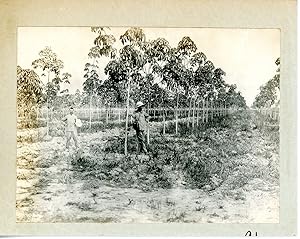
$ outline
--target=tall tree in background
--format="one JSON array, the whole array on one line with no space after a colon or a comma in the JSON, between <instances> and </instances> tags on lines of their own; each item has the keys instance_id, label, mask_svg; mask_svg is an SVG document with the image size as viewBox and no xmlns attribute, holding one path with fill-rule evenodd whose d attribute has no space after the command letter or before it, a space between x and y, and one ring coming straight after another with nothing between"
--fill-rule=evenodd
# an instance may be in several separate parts
<instances>
[{"instance_id":1,"label":"tall tree in background","mask_svg":"<svg viewBox=\"0 0 300 239\"><path fill-rule=\"evenodd\" d=\"M125 133L125 140L124 151L127 156L128 129L129 111L130 100L130 96L132 96L132 88L135 88L143 78L141 74L142 69L145 63L145 59L143 53L142 47L145 42L145 35L142 29L134 27L129 29L122 35L120 37L123 47L119 51L119 56L109 62L105 68L105 72L108 76L108 79L103 82L102 87L103 92L109 92L112 96L114 91L117 100L122 100L124 97L124 89L126 89L126 110Z\"/></svg>"},{"instance_id":2,"label":"tall tree in background","mask_svg":"<svg viewBox=\"0 0 300 239\"><path fill-rule=\"evenodd\" d=\"M182 38L182 39L178 44L177 48L178 58L178 62L181 66L182 70L180 76L180 81L178 82L183 89L185 97L189 100L188 106L189 105L188 117L190 117L192 100L195 95L195 82L192 74L191 55L197 51L197 47L193 40L190 37L186 36ZM178 119L178 111L179 94L177 94L176 112L177 118ZM176 119L176 124L178 124L178 120L177 120ZM178 126L175 127L178 128Z\"/></svg>"},{"instance_id":3,"label":"tall tree in background","mask_svg":"<svg viewBox=\"0 0 300 239\"><path fill-rule=\"evenodd\" d=\"M74 96L74 101L75 107L80 107L80 106L82 102L82 96L79 89L77 89Z\"/></svg>"},{"instance_id":4,"label":"tall tree in background","mask_svg":"<svg viewBox=\"0 0 300 239\"><path fill-rule=\"evenodd\" d=\"M59 77L60 71L63 69L64 65L62 60L58 59L57 54L52 51L50 47L45 47L45 49L41 50L39 53L39 58L33 61L32 65L34 69L40 68L43 72L43 76L47 73L47 82L45 91L46 91L47 113L47 137L49 134L49 102L50 98L52 95L56 95L57 89L57 85ZM54 76L54 82L50 81L50 79L53 74Z\"/></svg>"},{"instance_id":5,"label":"tall tree in background","mask_svg":"<svg viewBox=\"0 0 300 239\"><path fill-rule=\"evenodd\" d=\"M96 89L98 88L101 83L99 77L98 73L97 75L97 70L98 66L88 63L86 63L84 71L86 72L84 76L86 79L83 84L83 89L89 98L89 125L91 129L92 111L92 98L95 93Z\"/></svg>"},{"instance_id":6,"label":"tall tree in background","mask_svg":"<svg viewBox=\"0 0 300 239\"><path fill-rule=\"evenodd\" d=\"M105 80L98 91L102 93L102 98L104 102L107 101L107 103L112 102L121 103L122 105L125 101L126 103L127 91L127 69L125 65L123 65L119 58L118 58L109 62L103 71L108 75L108 79Z\"/></svg>"},{"instance_id":7,"label":"tall tree in background","mask_svg":"<svg viewBox=\"0 0 300 239\"><path fill-rule=\"evenodd\" d=\"M195 44L189 37L185 36L178 44L177 48L172 48L169 52L167 62L163 68L163 80L166 85L168 89L172 91L174 95L176 100L175 113L175 129L176 135L178 132L178 119L179 97L181 93L188 92L189 87L192 80L193 79L191 75L191 70L189 66L190 57L192 53L196 52L197 48Z\"/></svg>"},{"instance_id":8,"label":"tall tree in background","mask_svg":"<svg viewBox=\"0 0 300 239\"><path fill-rule=\"evenodd\" d=\"M168 41L163 38L159 38L151 41L145 41L141 48L142 48L145 63L141 71L143 78L136 87L136 89L133 89L134 94L133 96L136 101L141 100L147 104L147 108L148 114L151 106L156 99L157 89L158 83L160 84L162 80L162 72L163 67L166 63L167 55L170 50L170 46ZM150 140L150 130L148 126L147 135L147 139L148 145Z\"/></svg>"},{"instance_id":9,"label":"tall tree in background","mask_svg":"<svg viewBox=\"0 0 300 239\"><path fill-rule=\"evenodd\" d=\"M87 72L84 77L87 79L84 83L84 90L88 93L90 100L89 106L90 122L90 127L91 129L92 108L92 104L93 98L97 92L97 89L99 89L99 83L101 83L100 75L100 71L97 73L96 69L101 70L96 64L101 57L105 57L114 58L116 54L116 50L113 46L116 40L114 36L106 33L106 30L111 30L107 27L91 27L91 31L97 34L97 36L94 40L94 46L89 50L88 57L92 59L93 63L87 67L87 63L85 66L85 71ZM88 91L85 90L88 89Z\"/></svg>"},{"instance_id":10,"label":"tall tree in background","mask_svg":"<svg viewBox=\"0 0 300 239\"><path fill-rule=\"evenodd\" d=\"M173 106L175 109L175 129L176 135L178 132L178 114L179 94L183 91L182 86L184 82L182 82L183 68L182 64L179 63L177 59L177 50L174 48L172 48L169 53L166 65L163 68L163 82L167 87L167 91L168 89L171 93L172 91L173 98L175 102Z\"/></svg>"},{"instance_id":11,"label":"tall tree in background","mask_svg":"<svg viewBox=\"0 0 300 239\"><path fill-rule=\"evenodd\" d=\"M126 69L127 81L127 88L126 111L125 135L125 143L124 147L125 155L127 155L128 130L129 108L130 96L130 92L131 84L135 84L142 79L140 72L146 62L143 56L142 51L143 44L145 43L146 37L142 29L140 28L134 27L127 30L124 34L119 37L123 45L125 45L120 51L120 62L124 65Z\"/></svg>"},{"instance_id":12,"label":"tall tree in background","mask_svg":"<svg viewBox=\"0 0 300 239\"><path fill-rule=\"evenodd\" d=\"M226 94L226 98L225 96L227 106L230 107L234 107L245 108L247 107L246 102L244 98L241 94L241 92L237 91L237 87L236 84L231 84L233 85L229 85L229 88Z\"/></svg>"},{"instance_id":13,"label":"tall tree in background","mask_svg":"<svg viewBox=\"0 0 300 239\"><path fill-rule=\"evenodd\" d=\"M170 50L170 46L168 41L163 38L158 38L158 39L147 42L144 45L144 55L146 63L143 67L142 72L143 72L144 80L140 82L140 87L139 85L140 90L139 94L142 98L143 101L147 102L148 108L150 108L150 104L152 100L150 96L152 95L152 90L156 89L151 87L156 83L160 84L162 80L163 66L166 64L167 56Z\"/></svg>"},{"instance_id":14,"label":"tall tree in background","mask_svg":"<svg viewBox=\"0 0 300 239\"><path fill-rule=\"evenodd\" d=\"M68 106L71 102L70 103L70 98L69 89L67 88L70 84L70 80L69 80L72 76L71 74L67 73L63 73L61 74L57 74L48 84L47 90L48 90L47 94L48 98L48 102L52 107L56 108L60 108L63 106ZM63 91L62 88L62 84L64 87Z\"/></svg>"},{"instance_id":15,"label":"tall tree in background","mask_svg":"<svg viewBox=\"0 0 300 239\"><path fill-rule=\"evenodd\" d=\"M275 63L278 67L276 71L277 72L272 79L271 79L265 84L260 87L260 91L258 95L256 96L254 101L252 107L259 108L265 107L278 106L280 101L279 99L280 87L280 58L277 58L275 62Z\"/></svg>"},{"instance_id":16,"label":"tall tree in background","mask_svg":"<svg viewBox=\"0 0 300 239\"><path fill-rule=\"evenodd\" d=\"M36 121L37 117L36 113L42 100L42 83L39 78L39 77L33 70L27 69L23 69L19 66L17 66L17 105L18 115L25 115L26 121L25 127L32 127Z\"/></svg>"},{"instance_id":17,"label":"tall tree in background","mask_svg":"<svg viewBox=\"0 0 300 239\"><path fill-rule=\"evenodd\" d=\"M197 52L199 53L195 53L191 58L190 63L193 70L193 77L195 82L193 83L197 86L197 90L198 96L203 98L206 91L206 76L203 71L204 64L206 63L207 59L206 55L202 52Z\"/></svg>"}]
</instances>

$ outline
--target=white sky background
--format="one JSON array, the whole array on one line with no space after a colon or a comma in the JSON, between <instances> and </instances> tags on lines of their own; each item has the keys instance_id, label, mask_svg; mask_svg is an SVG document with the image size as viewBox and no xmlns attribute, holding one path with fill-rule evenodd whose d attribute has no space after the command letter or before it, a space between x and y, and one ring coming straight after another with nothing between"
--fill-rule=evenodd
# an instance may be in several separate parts
<instances>
[{"instance_id":1,"label":"white sky background","mask_svg":"<svg viewBox=\"0 0 300 239\"><path fill-rule=\"evenodd\" d=\"M260 86L265 83L275 75L277 67L274 62L280 55L280 31L276 29L229 29L207 28L143 28L146 36L147 40L153 40L161 36L170 42L171 47L176 47L179 41L185 36L189 36L195 43L199 52L203 52L214 64L216 68L221 67L226 73L225 82L232 84L236 84L239 90L245 98L249 107L258 93ZM31 64L34 60L39 58L38 53L48 45L53 50L64 63L64 68L62 72L67 72L71 74L71 83L68 87L72 94L78 89L82 92L82 85L84 81L84 65L92 60L88 58L89 49L93 46L93 41L97 35L91 32L90 27L18 27L17 54L17 64L26 69L32 68ZM122 46L119 38L129 27L124 28L112 28L107 33L113 34L117 40L115 46L119 50ZM109 59L101 59L100 72L100 78L105 79L104 69Z\"/></svg>"}]
</instances>

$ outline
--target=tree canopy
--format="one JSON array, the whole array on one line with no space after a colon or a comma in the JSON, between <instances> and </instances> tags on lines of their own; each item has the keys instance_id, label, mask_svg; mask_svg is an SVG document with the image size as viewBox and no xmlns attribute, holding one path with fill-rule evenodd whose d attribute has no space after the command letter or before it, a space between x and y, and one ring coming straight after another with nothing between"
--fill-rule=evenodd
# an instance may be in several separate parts
<instances>
[{"instance_id":1,"label":"tree canopy","mask_svg":"<svg viewBox=\"0 0 300 239\"><path fill-rule=\"evenodd\" d=\"M275 62L275 63L278 67L276 71L276 73L269 81L260 87L258 95L256 96L252 106L255 108L267 107L278 106L279 104L280 83L280 58L277 58Z\"/></svg>"}]
</instances>

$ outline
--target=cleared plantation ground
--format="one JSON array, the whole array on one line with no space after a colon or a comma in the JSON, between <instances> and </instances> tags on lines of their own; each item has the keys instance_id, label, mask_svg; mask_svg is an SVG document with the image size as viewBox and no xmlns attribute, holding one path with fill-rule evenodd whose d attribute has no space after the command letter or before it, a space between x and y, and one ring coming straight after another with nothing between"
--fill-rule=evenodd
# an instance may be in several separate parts
<instances>
[{"instance_id":1,"label":"cleared plantation ground","mask_svg":"<svg viewBox=\"0 0 300 239\"><path fill-rule=\"evenodd\" d=\"M254 112L240 111L214 122L214 127L208 124L200 130L193 129L185 122L179 123L179 135L173 135L174 123L170 122L167 126L169 134L164 137L161 133L161 123L153 122L151 128L151 156L136 156L135 151L136 144L133 130L129 134L129 155L125 157L122 150L124 131L112 126L95 133L83 133L79 135L81 149L76 152L75 150L65 151L65 138L55 136L50 142L23 142L24 136L19 136L17 170L17 221L22 222L182 222L221 222L276 223L279 219L279 129L258 129L256 124L258 115Z\"/></svg>"}]
</instances>

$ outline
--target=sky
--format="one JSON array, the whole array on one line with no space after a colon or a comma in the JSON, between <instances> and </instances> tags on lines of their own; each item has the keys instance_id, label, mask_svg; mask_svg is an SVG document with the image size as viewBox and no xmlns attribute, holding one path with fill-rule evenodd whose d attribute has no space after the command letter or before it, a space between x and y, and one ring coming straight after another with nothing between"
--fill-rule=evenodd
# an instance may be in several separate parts
<instances>
[{"instance_id":1,"label":"sky","mask_svg":"<svg viewBox=\"0 0 300 239\"><path fill-rule=\"evenodd\" d=\"M253 102L255 97L259 92L259 87L270 79L275 75L277 67L274 62L280 55L280 30L276 29L242 29L208 28L143 28L147 40L153 40L161 36L170 42L171 47L176 47L179 41L185 36L189 36L196 44L198 52L203 52L216 68L222 68L226 73L225 81L230 84L236 84L238 89L244 97L249 107ZM71 74L71 83L68 87L72 94L78 89L82 92L82 85L84 81L84 65L88 62L92 62L88 57L89 48L93 47L93 41L96 37L96 34L92 32L90 27L19 27L17 34L17 64L25 69L32 69L31 63L35 60L39 58L39 52L47 46L51 48L64 63L64 68L62 72L67 72ZM114 46L119 50L122 46L119 38L129 27L111 27L107 33L113 34L117 40ZM103 79L107 77L104 73L104 68L110 59L104 58L99 62L100 68L100 77ZM42 81L47 81L42 76ZM41 72L37 71L40 76Z\"/></svg>"}]
</instances>

